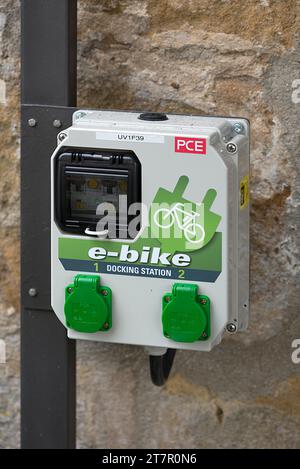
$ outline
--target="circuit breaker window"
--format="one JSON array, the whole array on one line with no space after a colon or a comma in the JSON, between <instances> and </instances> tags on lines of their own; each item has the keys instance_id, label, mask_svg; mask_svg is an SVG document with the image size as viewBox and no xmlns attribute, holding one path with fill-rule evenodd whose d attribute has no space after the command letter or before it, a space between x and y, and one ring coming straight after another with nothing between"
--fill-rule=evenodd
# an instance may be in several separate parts
<instances>
[{"instance_id":1,"label":"circuit breaker window","mask_svg":"<svg viewBox=\"0 0 300 469\"><path fill-rule=\"evenodd\" d=\"M127 196L128 188L128 176L117 177L101 175L100 176L92 175L92 176L68 173L67 176L67 190L66 194L67 200L67 217L73 219L94 219L96 214L97 209L100 204L112 204L117 215L119 215L119 202L121 196Z\"/></svg>"},{"instance_id":2,"label":"circuit breaker window","mask_svg":"<svg viewBox=\"0 0 300 469\"><path fill-rule=\"evenodd\" d=\"M76 233L97 232L97 226L104 216L110 220L110 228L116 237L127 237L130 218L128 214L129 205L141 202L141 171L140 164L134 153L117 151L87 152L77 153L65 150L57 157L56 172L55 215L58 226L65 232Z\"/></svg>"}]
</instances>

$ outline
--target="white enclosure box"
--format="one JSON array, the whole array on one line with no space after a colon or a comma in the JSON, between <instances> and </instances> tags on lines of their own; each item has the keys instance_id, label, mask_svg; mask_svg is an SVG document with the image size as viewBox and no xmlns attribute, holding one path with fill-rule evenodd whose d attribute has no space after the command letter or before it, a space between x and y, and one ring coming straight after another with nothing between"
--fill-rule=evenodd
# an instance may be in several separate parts
<instances>
[{"instance_id":1,"label":"white enclosure box","mask_svg":"<svg viewBox=\"0 0 300 469\"><path fill-rule=\"evenodd\" d=\"M208 351L221 341L224 332L242 330L247 327L249 311L249 126L247 120L242 119L171 115L145 115L132 112L83 111L75 112L72 126L59 135L58 146L52 157L52 226L51 231L52 267L52 306L57 316L68 329L68 336L72 338L117 343L139 344L144 346ZM101 204L116 208L115 217L117 229L114 238L106 237L106 229L98 229L97 216L107 214L98 209ZM121 220L121 208L116 207L116 200L121 196L141 207L140 227L132 212L128 223ZM89 302L89 291L100 296L99 302L105 310L97 313L97 300ZM99 330L90 332L89 328L96 315L101 323ZM140 230L134 239L127 237L131 223ZM69 297L81 284L82 288L72 303ZM107 221L114 223L111 213Z\"/></svg>"}]
</instances>

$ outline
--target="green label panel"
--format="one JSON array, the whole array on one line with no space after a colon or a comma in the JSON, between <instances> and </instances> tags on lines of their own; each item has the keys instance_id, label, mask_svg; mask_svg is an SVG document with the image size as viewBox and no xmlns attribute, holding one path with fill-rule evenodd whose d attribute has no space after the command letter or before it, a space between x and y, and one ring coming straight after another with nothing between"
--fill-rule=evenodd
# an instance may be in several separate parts
<instances>
[{"instance_id":1,"label":"green label panel","mask_svg":"<svg viewBox=\"0 0 300 469\"><path fill-rule=\"evenodd\" d=\"M209 244L197 251L189 252L190 262L188 266L176 266L172 264L172 254L164 258L171 264L165 266L160 262L153 264L150 262L141 262L140 258L143 251L143 247L151 247L149 254L150 261L153 252L153 248L159 249L159 255L161 252L159 241L142 239L132 243L124 243L114 241L85 240L73 238L59 238L59 258L65 269L80 272L98 272L119 275L137 276L191 280L209 282L214 282L219 275L222 269L222 234L217 231ZM136 251L139 255L137 260L133 262L119 260L121 249L126 247L126 251ZM99 248L104 249L107 254L104 259L91 259L88 252ZM157 254L155 261L159 256Z\"/></svg>"}]
</instances>

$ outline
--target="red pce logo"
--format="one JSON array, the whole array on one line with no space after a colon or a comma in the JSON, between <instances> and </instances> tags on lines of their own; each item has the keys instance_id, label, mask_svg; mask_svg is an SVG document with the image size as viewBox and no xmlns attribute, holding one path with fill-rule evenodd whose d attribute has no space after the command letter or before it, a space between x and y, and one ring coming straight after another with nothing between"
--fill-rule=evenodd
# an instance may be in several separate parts
<instances>
[{"instance_id":1,"label":"red pce logo","mask_svg":"<svg viewBox=\"0 0 300 469\"><path fill-rule=\"evenodd\" d=\"M197 154L206 155L206 140L205 138L183 137L177 137L176 135L175 140L175 152L178 153L184 153Z\"/></svg>"}]
</instances>

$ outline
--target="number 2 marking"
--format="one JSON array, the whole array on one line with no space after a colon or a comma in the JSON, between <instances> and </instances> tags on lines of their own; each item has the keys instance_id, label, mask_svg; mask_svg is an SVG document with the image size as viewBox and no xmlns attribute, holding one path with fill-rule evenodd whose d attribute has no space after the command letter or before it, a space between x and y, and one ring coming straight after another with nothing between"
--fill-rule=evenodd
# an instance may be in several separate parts
<instances>
[{"instance_id":1,"label":"number 2 marking","mask_svg":"<svg viewBox=\"0 0 300 469\"><path fill-rule=\"evenodd\" d=\"M178 278L180 279L184 279L185 277L185 271L184 269L180 269L178 274Z\"/></svg>"}]
</instances>

